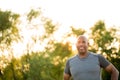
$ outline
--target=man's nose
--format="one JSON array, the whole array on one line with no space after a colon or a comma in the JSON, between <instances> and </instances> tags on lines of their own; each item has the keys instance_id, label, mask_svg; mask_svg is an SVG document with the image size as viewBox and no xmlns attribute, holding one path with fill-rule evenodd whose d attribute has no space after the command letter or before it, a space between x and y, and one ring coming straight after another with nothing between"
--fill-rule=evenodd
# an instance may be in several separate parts
<instances>
[{"instance_id":1,"label":"man's nose","mask_svg":"<svg viewBox=\"0 0 120 80\"><path fill-rule=\"evenodd\" d=\"M83 43L79 43L79 46L83 46Z\"/></svg>"}]
</instances>

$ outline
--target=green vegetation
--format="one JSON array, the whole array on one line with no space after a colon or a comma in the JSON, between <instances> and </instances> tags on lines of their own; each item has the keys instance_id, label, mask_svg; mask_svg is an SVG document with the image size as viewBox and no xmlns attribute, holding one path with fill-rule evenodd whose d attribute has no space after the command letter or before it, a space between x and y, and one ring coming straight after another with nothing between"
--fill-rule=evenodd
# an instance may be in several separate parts
<instances>
[{"instance_id":1,"label":"green vegetation","mask_svg":"<svg viewBox=\"0 0 120 80\"><path fill-rule=\"evenodd\" d=\"M77 38L78 35L87 33L88 32L81 28L77 29L74 26L70 27L70 31L64 34L61 38L62 39L58 41L55 37L56 32L58 32L60 27L59 25L53 23L52 20L47 18L43 16L40 9L34 10L36 9L32 9L29 13L25 15L26 19L26 27L22 26L27 30L31 31L31 33L33 33L32 31L37 32L37 31L40 33L36 34L28 35L30 37L30 41L26 42L24 54L19 58L14 57L14 52L12 47L13 43L25 42L24 41L23 35L19 35L22 31L22 29L18 26L21 24L19 19L21 15L13 13L10 11L1 11L0 9L0 54L1 52L0 59L0 80L62 80L63 78L63 72L66 60L71 56L77 53L72 48L73 44L68 39L72 37ZM90 44L89 50L94 51L92 52L100 53L103 55L114 64L119 71L120 71L120 43L120 37L119 39L120 34L118 34L120 29L118 28L106 28L106 24L102 21L98 21L92 26L91 27L89 35L89 39L94 41L95 42L90 42L91 46ZM103 80L110 80L110 75L104 71L102 73ZM42 46L42 49L40 49L35 51L34 48L35 45L39 45L39 47ZM36 19L39 23L33 23ZM6 50L8 53L7 57L5 54ZM62 32L57 35L59 38L59 34L62 34Z\"/></svg>"}]
</instances>

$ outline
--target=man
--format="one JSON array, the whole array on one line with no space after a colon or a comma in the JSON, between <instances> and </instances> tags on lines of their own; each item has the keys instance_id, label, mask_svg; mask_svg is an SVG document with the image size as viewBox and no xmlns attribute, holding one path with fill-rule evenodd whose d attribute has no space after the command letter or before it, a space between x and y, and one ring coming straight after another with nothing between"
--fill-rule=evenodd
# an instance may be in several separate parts
<instances>
[{"instance_id":1,"label":"man","mask_svg":"<svg viewBox=\"0 0 120 80\"><path fill-rule=\"evenodd\" d=\"M100 69L102 68L106 70L106 71L111 73L111 80L118 80L119 73L117 69L113 66L115 65L113 65L101 55L100 54L96 54L91 52L88 52L88 43L89 45L87 38L85 36L81 35L78 38L76 45L77 51L78 49L78 54L74 56L67 60L64 72L64 80L70 80L72 76L73 80L101 80L101 75L100 71L101 73Z\"/></svg>"}]
</instances>

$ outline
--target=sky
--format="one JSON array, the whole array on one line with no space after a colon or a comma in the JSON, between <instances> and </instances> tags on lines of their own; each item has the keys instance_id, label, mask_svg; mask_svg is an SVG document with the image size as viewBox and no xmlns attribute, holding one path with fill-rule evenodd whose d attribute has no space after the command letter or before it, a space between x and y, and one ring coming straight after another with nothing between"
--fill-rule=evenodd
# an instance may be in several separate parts
<instances>
[{"instance_id":1,"label":"sky","mask_svg":"<svg viewBox=\"0 0 120 80\"><path fill-rule=\"evenodd\" d=\"M79 28L83 28L87 30L91 27L99 20L103 20L105 22L106 26L107 27L111 27L115 26L116 27L120 27L120 12L119 7L120 9L119 0L0 0L0 9L3 10L11 10L13 12L18 13L22 15L29 11L30 11L31 8L36 9L34 8L38 8L38 7L42 9L42 12L44 16L49 18L53 20L55 23L59 23L61 26L61 31L64 31L71 26L73 26ZM14 45L16 52L19 51L20 53L19 49L22 48L20 49L24 48L24 46L23 44L17 44L19 45ZM26 36L27 38L27 35L25 35ZM26 34L26 30L25 33ZM23 47L21 47L22 45ZM18 55L17 53L16 55ZM60 34L59 35L60 37Z\"/></svg>"},{"instance_id":2,"label":"sky","mask_svg":"<svg viewBox=\"0 0 120 80\"><path fill-rule=\"evenodd\" d=\"M120 25L120 12L119 7L120 9L119 0L0 0L0 8L3 10L10 10L17 13L23 14L28 11L31 9L29 8L36 8L40 7L42 10L44 15L49 18L53 20L54 22L58 22L59 23L63 26L67 28L67 27L72 26L85 28L87 29L92 26L99 20L103 20L106 24L107 27L111 27L114 26L119 27Z\"/></svg>"}]
</instances>

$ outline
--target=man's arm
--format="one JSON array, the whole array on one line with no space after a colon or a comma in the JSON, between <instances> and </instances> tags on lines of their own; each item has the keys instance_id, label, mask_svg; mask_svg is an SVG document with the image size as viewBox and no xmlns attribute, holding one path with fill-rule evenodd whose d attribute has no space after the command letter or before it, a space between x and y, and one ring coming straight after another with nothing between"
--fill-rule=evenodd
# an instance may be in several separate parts
<instances>
[{"instance_id":1,"label":"man's arm","mask_svg":"<svg viewBox=\"0 0 120 80\"><path fill-rule=\"evenodd\" d=\"M111 80L118 80L119 75L119 71L115 68L113 64L109 64L105 69L107 72L111 73Z\"/></svg>"},{"instance_id":2,"label":"man's arm","mask_svg":"<svg viewBox=\"0 0 120 80\"><path fill-rule=\"evenodd\" d=\"M66 65L64 70L63 79L64 80L70 80L71 76L70 68L69 61L71 60L67 60Z\"/></svg>"},{"instance_id":3,"label":"man's arm","mask_svg":"<svg viewBox=\"0 0 120 80\"><path fill-rule=\"evenodd\" d=\"M65 73L64 74L64 80L70 80L70 75Z\"/></svg>"}]
</instances>

